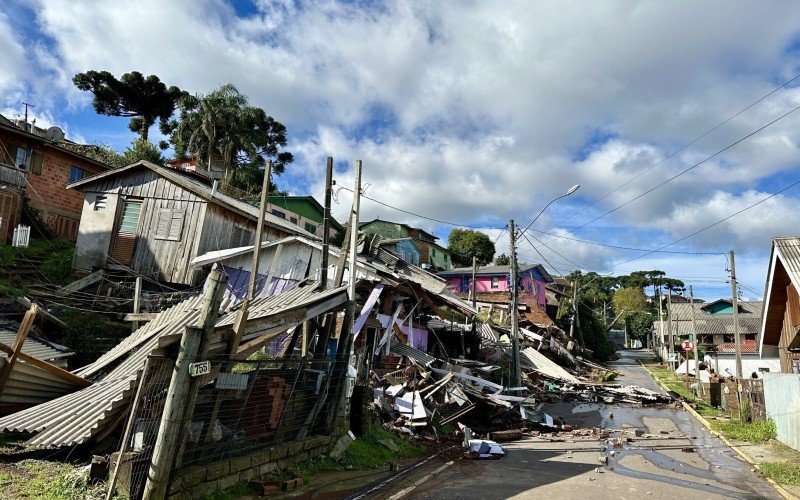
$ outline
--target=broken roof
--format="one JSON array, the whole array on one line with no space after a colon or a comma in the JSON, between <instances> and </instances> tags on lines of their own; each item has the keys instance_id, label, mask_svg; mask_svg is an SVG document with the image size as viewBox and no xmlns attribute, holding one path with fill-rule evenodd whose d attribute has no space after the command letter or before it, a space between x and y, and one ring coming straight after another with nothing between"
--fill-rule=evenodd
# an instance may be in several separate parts
<instances>
[{"instance_id":1,"label":"broken roof","mask_svg":"<svg viewBox=\"0 0 800 500\"><path fill-rule=\"evenodd\" d=\"M476 268L476 276L485 276L508 275L510 272L510 265L488 265L486 266L480 266ZM518 266L518 272L521 273L535 269L544 279L548 283L553 281L552 277L542 265L538 264L523 264ZM459 277L467 275L472 276L472 267L461 267L437 273L440 277Z\"/></svg>"},{"instance_id":2,"label":"broken roof","mask_svg":"<svg viewBox=\"0 0 800 500\"><path fill-rule=\"evenodd\" d=\"M181 302L159 314L155 319L139 329L93 363L75 371L76 376L97 377L107 371L105 377L88 387L5 417L0 418L0 431L37 433L26 443L39 448L52 448L85 443L104 431L108 425L115 421L129 402L138 377L149 355L160 353L159 349L178 341L186 327L196 324L199 320L202 296L195 296ZM321 306L346 302L345 287L318 292L312 287L297 287L289 291L270 297L254 300L251 305L248 328L241 341L247 341L276 329L284 330L324 311ZM222 310L211 345L212 351L223 348L225 343L219 331L228 328L236 312L223 302ZM292 311L296 313L291 321L284 321L283 313ZM277 326L270 330L262 327L274 319Z\"/></svg>"},{"instance_id":3,"label":"broken roof","mask_svg":"<svg viewBox=\"0 0 800 500\"><path fill-rule=\"evenodd\" d=\"M131 171L140 168L145 168L202 198L208 202L216 204L254 221L258 220L260 211L258 207L242 201L215 190L209 182L202 180L200 176L196 176L176 169L159 166L145 160L137 162L121 168L89 177L68 185L67 188L83 190L100 180L127 174ZM264 224L291 234L301 235L307 238L316 240L320 238L292 223L267 212L264 216Z\"/></svg>"}]
</instances>

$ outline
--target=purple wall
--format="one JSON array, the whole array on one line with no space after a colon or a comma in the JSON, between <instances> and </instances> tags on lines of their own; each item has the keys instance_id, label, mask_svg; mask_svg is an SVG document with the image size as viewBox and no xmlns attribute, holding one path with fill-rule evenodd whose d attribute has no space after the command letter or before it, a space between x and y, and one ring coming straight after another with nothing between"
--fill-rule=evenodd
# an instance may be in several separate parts
<instances>
[{"instance_id":1,"label":"purple wall","mask_svg":"<svg viewBox=\"0 0 800 500\"><path fill-rule=\"evenodd\" d=\"M526 301L535 299L538 304L544 307L546 304L545 283L535 279L532 276L524 275L521 280L522 290L519 295L520 299ZM492 287L492 276L476 276L476 289L478 293L503 292L509 292L508 284L505 275L500 275L496 277L496 287ZM446 279L447 286L450 291L457 292L469 292L471 288L470 284L471 278L466 278L455 277Z\"/></svg>"}]
</instances>

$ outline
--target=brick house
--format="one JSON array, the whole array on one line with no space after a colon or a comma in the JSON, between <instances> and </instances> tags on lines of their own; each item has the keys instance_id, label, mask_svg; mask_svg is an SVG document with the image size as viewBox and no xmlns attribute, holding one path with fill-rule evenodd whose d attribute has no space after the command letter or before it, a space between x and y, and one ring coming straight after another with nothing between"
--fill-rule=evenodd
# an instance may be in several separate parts
<instances>
[{"instance_id":1,"label":"brick house","mask_svg":"<svg viewBox=\"0 0 800 500\"><path fill-rule=\"evenodd\" d=\"M45 130L23 122L17 123L0 116L0 244L10 241L13 230L20 221L23 209L22 198L27 199L28 205L37 212L48 228L58 237L74 241L77 237L80 218L83 206L83 194L66 189L67 184L112 169L110 165L91 158L78 151L84 148L92 148L65 141L52 141L47 139Z\"/></svg>"}]
</instances>

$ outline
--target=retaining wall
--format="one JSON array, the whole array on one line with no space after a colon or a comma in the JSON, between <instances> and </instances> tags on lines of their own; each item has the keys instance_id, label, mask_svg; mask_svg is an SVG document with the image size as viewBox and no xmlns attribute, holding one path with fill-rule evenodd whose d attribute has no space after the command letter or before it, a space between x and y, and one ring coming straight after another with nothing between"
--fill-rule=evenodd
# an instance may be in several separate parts
<instances>
[{"instance_id":1,"label":"retaining wall","mask_svg":"<svg viewBox=\"0 0 800 500\"><path fill-rule=\"evenodd\" d=\"M328 436L313 436L302 440L280 445L276 445L251 454L228 459L199 466L193 466L177 471L169 486L167 498L174 499L190 499L201 498L229 488L241 482L245 482L294 463L321 456L329 450L332 438Z\"/></svg>"}]
</instances>

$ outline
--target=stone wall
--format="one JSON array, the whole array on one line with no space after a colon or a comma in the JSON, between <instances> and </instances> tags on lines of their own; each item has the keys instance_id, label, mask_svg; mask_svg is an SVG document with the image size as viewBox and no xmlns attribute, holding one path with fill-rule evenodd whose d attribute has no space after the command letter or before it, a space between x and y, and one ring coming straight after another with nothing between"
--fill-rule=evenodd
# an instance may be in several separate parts
<instances>
[{"instance_id":1,"label":"stone wall","mask_svg":"<svg viewBox=\"0 0 800 500\"><path fill-rule=\"evenodd\" d=\"M201 498L229 488L239 483L251 480L292 464L321 456L329 450L332 438L328 436L312 436L302 440L280 445L271 446L261 451L200 466L193 466L177 471L169 487L167 497L171 499L190 499Z\"/></svg>"}]
</instances>

